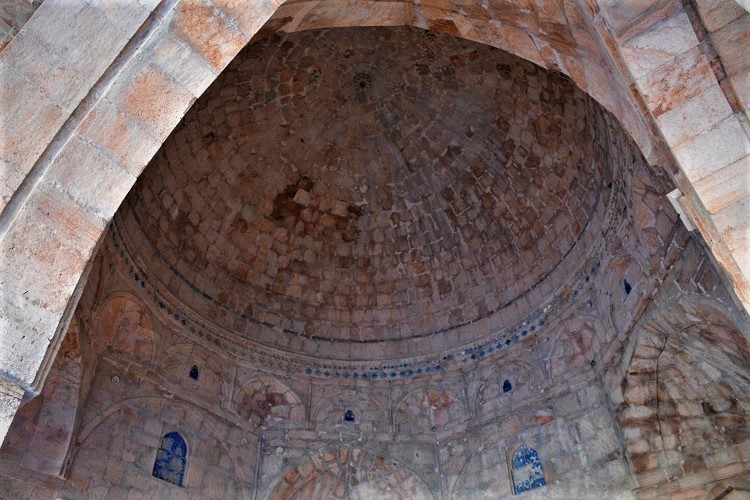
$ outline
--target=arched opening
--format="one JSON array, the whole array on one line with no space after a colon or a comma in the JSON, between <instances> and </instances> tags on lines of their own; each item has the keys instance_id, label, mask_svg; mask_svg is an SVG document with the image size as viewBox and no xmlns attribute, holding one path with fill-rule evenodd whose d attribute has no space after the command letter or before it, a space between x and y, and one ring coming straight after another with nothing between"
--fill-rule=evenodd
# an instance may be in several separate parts
<instances>
[{"instance_id":1,"label":"arched opening","mask_svg":"<svg viewBox=\"0 0 750 500\"><path fill-rule=\"evenodd\" d=\"M281 29L291 31L331 26L412 25L475 40L509 51L545 67L564 72L620 119L652 162L672 163L669 153L655 142L649 125L667 128L669 120L652 123L632 100L629 88L633 82L622 76L621 68L630 68L651 111L658 115L715 90L723 111L725 99L703 53L694 54L697 43L684 6L653 16L647 8L568 4L550 6L480 5L458 11L442 6L392 2L351 5L333 1L289 3L279 7L272 1L248 8L240 3L222 3L216 11L188 0L158 7L128 6L127 15L99 12L92 6L91 16L99 21L86 35L112 42L95 57L81 58L58 65L57 81L72 81L74 73L80 80L74 85L44 86L47 71L35 71L21 55L59 34L44 23L58 18L60 31L65 33L67 17L50 3L38 10L19 33L18 29L29 17L21 14L6 36L18 34L4 49L16 78L29 78L5 102L44 102L37 114L22 106L9 110L9 120L44 132L24 134L8 145L7 160L12 167L2 190L2 231L5 248L14 250L3 263L3 275L13 282L18 301L50 312L44 323L42 337L55 339L47 356L47 344L26 346L33 351L14 353L7 363L32 358L38 360L21 375L25 391L38 390L77 300L70 300L106 224L144 166L192 102L255 34L260 38ZM748 145L735 116L722 113L705 124L709 130L695 130L694 145L677 158L688 174L688 182L704 180L697 188L699 201L688 188L679 199L697 207L688 207L692 218L698 214L700 202L728 216L743 203L745 191L733 189L729 198L716 199L714 187L722 178L739 174ZM23 271L34 259L22 236L37 218L40 239L65 230L66 235L54 240L55 260L70 262L66 272L24 279ZM745 226L711 219L700 225L716 256L731 275L739 294L743 296L747 279L725 240ZM689 154L717 138L726 137L733 147L726 164L716 165L701 179L693 172ZM671 94L676 89L649 86L650 80L659 81L656 69L677 71L688 52L702 71L677 98ZM744 23L746 12L736 5L714 20L710 9L700 4L697 13L708 21L709 31L728 29L727 47L732 47L732 27ZM655 32L673 28L687 31L678 48L665 52L657 69L648 60ZM67 228L42 214L46 203L56 198L78 223ZM104 164L111 196L105 199L93 194L103 192L84 181L93 178L84 166ZM65 47L80 43L80 36L65 35L50 55L65 60ZM75 108L82 121L79 127L62 127ZM13 306L6 305L6 320L23 317ZM600 17L611 23L611 31L594 29ZM192 27L200 24L212 33L207 39ZM21 324L9 326L8 331L27 331ZM141 34L128 43L145 18ZM688 110L701 117L702 108ZM38 184L46 173L48 183ZM60 140L51 141L58 130Z\"/></svg>"},{"instance_id":2,"label":"arched opening","mask_svg":"<svg viewBox=\"0 0 750 500\"><path fill-rule=\"evenodd\" d=\"M347 447L329 451L300 463L286 471L270 493L269 498L279 499L294 498L373 498L396 499L406 498L423 499L431 499L436 497L422 479L390 457L372 453L357 447Z\"/></svg>"},{"instance_id":3,"label":"arched opening","mask_svg":"<svg viewBox=\"0 0 750 500\"><path fill-rule=\"evenodd\" d=\"M112 408L125 408L78 453L71 477L50 483L57 494L86 491L102 496L126 462L142 484L150 465L124 436L136 428L159 440L165 424L183 423L193 437L208 428L227 438L200 448L202 476L191 476L188 493L233 497L250 484L255 495L280 487L281 494L427 495L409 473L433 490L507 494L509 485L480 471L483 462L529 441L543 446L544 470L534 449L519 455L519 489L549 480L550 494L575 496L590 478L572 478L582 466L598 479L597 491L624 494L647 468L631 472L612 435L633 416L624 409L619 423L612 422L607 391L640 317L673 298L701 292L729 308L732 300L698 241L688 235L664 196L674 188L669 152L649 127L651 117L632 98L624 67L594 5L464 5L459 9L394 2L296 2L283 5L178 0L162 3L134 37L123 50L54 141L35 162L29 179L14 174L0 193L9 208L0 215L0 237L10 250L0 261L0 277L20 290L1 306L2 331L29 332L34 341L0 353L0 362L27 361L13 376L31 394L40 387L59 340L51 332L65 323L78 299L91 330L81 402L86 429ZM665 374L654 408L665 423L684 407L704 414L672 433L695 467L698 453L722 443L742 444L745 417L737 383L703 392L676 384L689 367L674 351L659 361ZM335 452L300 465L299 459L341 442L376 442L377 453ZM147 401L156 394L179 401L166 423L156 405L148 402L142 412L128 410L129 398ZM603 328L562 336L584 314L602 321ZM723 358L695 372L710 380L730 362ZM11 164L21 172L26 159L19 142L11 144ZM667 469L685 465L663 449L659 458ZM25 331L20 311L30 303L35 323ZM717 431L690 438L695 426L710 425ZM75 285L92 259L89 286ZM110 458L94 445L99 438L118 454ZM51 93L62 78L33 83ZM633 464L650 463L628 442ZM95 483L80 471L89 466L100 472ZM3 376L0 389L18 404L20 390L6 391ZM39 251L39 233L54 250ZM106 21L112 14L95 11L93 18ZM523 369L499 373L512 362ZM727 159L745 144L737 140ZM257 28L274 12L264 31Z\"/></svg>"},{"instance_id":4,"label":"arched opening","mask_svg":"<svg viewBox=\"0 0 750 500\"><path fill-rule=\"evenodd\" d=\"M704 474L708 470L717 470L715 480L725 479L719 471L728 463L742 462L734 450L747 442L748 402L750 392L747 337L737 328L745 328L744 323L736 324L712 303L698 303L672 306L669 311L657 310L642 324L626 377L623 381L624 397L618 417L626 437L625 443L636 475L644 487L659 482L658 475L675 479ZM715 323L700 322L697 317L711 318Z\"/></svg>"},{"instance_id":5,"label":"arched opening","mask_svg":"<svg viewBox=\"0 0 750 500\"><path fill-rule=\"evenodd\" d=\"M184 484L188 460L188 452L187 443L180 433L176 432L168 432L162 439L155 460L152 475L157 478L182 487Z\"/></svg>"},{"instance_id":6,"label":"arched opening","mask_svg":"<svg viewBox=\"0 0 750 500\"><path fill-rule=\"evenodd\" d=\"M546 485L542 463L537 451L527 446L521 446L513 455L512 464L514 491L517 495Z\"/></svg>"}]
</instances>

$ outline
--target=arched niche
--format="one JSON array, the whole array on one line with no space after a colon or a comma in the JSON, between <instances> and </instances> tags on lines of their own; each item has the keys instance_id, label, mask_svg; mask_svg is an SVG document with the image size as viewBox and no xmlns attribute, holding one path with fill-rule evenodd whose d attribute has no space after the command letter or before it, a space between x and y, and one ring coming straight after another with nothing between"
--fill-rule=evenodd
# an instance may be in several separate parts
<instances>
[{"instance_id":1,"label":"arched niche","mask_svg":"<svg viewBox=\"0 0 750 500\"><path fill-rule=\"evenodd\" d=\"M236 432L236 427L226 427L224 422L213 420L211 415L188 403L156 397L143 397L123 400L90 417L80 429L66 467L65 495L74 497L87 495L104 498L112 494L113 469L132 478L130 493L169 498L178 495L205 497L216 495L217 487L226 497L247 498L252 474L244 465L252 452L229 441L226 436ZM177 485L156 478L152 474L164 436L171 432L179 432L188 444L188 463L181 490Z\"/></svg>"},{"instance_id":2,"label":"arched niche","mask_svg":"<svg viewBox=\"0 0 750 500\"><path fill-rule=\"evenodd\" d=\"M293 2L282 6L270 1L248 7L242 2L223 3L215 10L204 8L194 2L180 1L172 8L158 8L151 16L146 37L141 51L126 43L148 11L132 17L126 15L116 29L109 25L113 47L58 75L61 82L84 76L76 85L60 86L58 97L72 108L53 117L44 114L28 122L28 127L58 129L87 93L105 98L86 100L78 112L80 127L63 132L67 140L57 141L49 153L54 161L42 162L41 172L50 183L17 194L27 203L14 203L9 217L6 242L17 250L3 262L2 275L27 290L24 300L48 303L47 311L55 311L39 329L50 339L101 233L142 169L187 109L232 58L273 15L268 31L343 26L412 25L471 39L509 51L545 67L563 71L618 116L646 152L651 150L649 131L628 97L628 83L611 70L605 44L590 26L593 12L573 3L525 7L509 4L502 9L487 3L459 10L409 2ZM21 241L34 239L25 237L34 213L43 213L48 199L59 198L77 224L67 224L43 216L39 226L43 234L54 234L57 257L49 255L48 262L70 262L62 272L49 266L49 272L23 278L29 253ZM48 21L65 17L52 7L39 11L5 51L23 50L21 37L55 36L53 31L41 29ZM28 169L37 161L45 147L21 148L10 153L19 170L2 201L9 202ZM93 182L92 165L102 165L101 151L107 151L108 197L101 198ZM43 96L33 84L21 102L35 102ZM190 26L210 28L215 45ZM37 366L24 376L30 382L43 380L44 373L36 377ZM23 66L15 69L21 74L38 71ZM99 79L109 65L111 78ZM117 32L130 34L122 39L114 36ZM31 137L36 135L19 130L19 135ZM20 325L9 330L28 331ZM164 47L181 47L178 51Z\"/></svg>"},{"instance_id":3,"label":"arched niche","mask_svg":"<svg viewBox=\"0 0 750 500\"><path fill-rule=\"evenodd\" d=\"M406 434L427 434L448 429L452 425L456 425L464 423L467 417L464 402L450 391L436 386L418 389L404 396L396 406L395 423L397 431Z\"/></svg>"},{"instance_id":4,"label":"arched niche","mask_svg":"<svg viewBox=\"0 0 750 500\"><path fill-rule=\"evenodd\" d=\"M436 498L424 481L414 472L387 455L371 452L358 447L345 447L322 452L288 469L272 489L269 498L276 499L320 499L324 498L339 499L366 499L370 498L393 499L411 498L417 500L427 500Z\"/></svg>"},{"instance_id":5,"label":"arched niche","mask_svg":"<svg viewBox=\"0 0 750 500\"><path fill-rule=\"evenodd\" d=\"M520 361L510 361L499 363L490 371L489 375L482 377L473 399L475 411L478 418L486 418L509 413L516 406L539 396L541 389L545 383L545 378L542 370L528 363ZM510 390L506 391L507 387L506 380L510 385Z\"/></svg>"},{"instance_id":6,"label":"arched niche","mask_svg":"<svg viewBox=\"0 0 750 500\"><path fill-rule=\"evenodd\" d=\"M569 319L560 325L560 331L552 338L550 350L546 361L546 366L550 379L553 383L569 377L573 374L583 374L594 368L597 362L601 361L601 356L609 341L606 337L605 329L601 320L592 316L582 316Z\"/></svg>"},{"instance_id":7,"label":"arched niche","mask_svg":"<svg viewBox=\"0 0 750 500\"><path fill-rule=\"evenodd\" d=\"M175 384L186 393L197 396L208 403L220 405L230 398L228 395L230 390L220 365L212 358L211 353L204 348L194 344L179 344L167 348L163 354L163 360L159 361L158 371L161 375ZM194 371L197 378L190 376Z\"/></svg>"},{"instance_id":8,"label":"arched niche","mask_svg":"<svg viewBox=\"0 0 750 500\"><path fill-rule=\"evenodd\" d=\"M747 338L748 326L746 320L735 316L723 305L704 297L690 296L655 309L640 321L634 331L636 340L626 353L630 353L626 372L622 380L622 400L617 409L617 420L625 437L625 447L635 474L641 484L647 486L661 482L664 476L675 479L714 469L737 460L735 449L750 440L747 430L750 416L750 380L747 374L750 369L750 345Z\"/></svg>"},{"instance_id":9,"label":"arched niche","mask_svg":"<svg viewBox=\"0 0 750 500\"><path fill-rule=\"evenodd\" d=\"M301 399L294 391L276 379L269 377L258 377L244 384L235 397L235 412L243 419L256 426L262 426L266 428L299 428L303 426L305 419L305 409Z\"/></svg>"},{"instance_id":10,"label":"arched niche","mask_svg":"<svg viewBox=\"0 0 750 500\"><path fill-rule=\"evenodd\" d=\"M96 319L94 329L102 333L98 340L112 349L129 354L148 366L153 362L155 351L155 337L150 316L143 306L139 299L125 294L117 294L107 300L99 310Z\"/></svg>"}]
</instances>

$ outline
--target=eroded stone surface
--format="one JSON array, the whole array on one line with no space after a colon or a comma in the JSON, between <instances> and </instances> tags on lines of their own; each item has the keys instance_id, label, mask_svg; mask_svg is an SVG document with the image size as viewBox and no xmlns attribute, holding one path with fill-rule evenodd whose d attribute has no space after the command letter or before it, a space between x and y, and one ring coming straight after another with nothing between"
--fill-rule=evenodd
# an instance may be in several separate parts
<instances>
[{"instance_id":1,"label":"eroded stone surface","mask_svg":"<svg viewBox=\"0 0 750 500\"><path fill-rule=\"evenodd\" d=\"M241 204L265 209L231 238L214 241L233 258L204 263L220 276L247 249L280 255L305 211L342 222L317 235L326 251L314 264L356 262L336 252L366 235L366 248L394 240L376 235L378 225L360 227L361 218L377 219L384 209L379 199L361 198L362 213L349 209L350 184L329 182L323 191L312 164L304 174L277 162L226 165L223 158L231 149L206 146L199 156L165 150L159 160L175 165L211 164L192 185L175 176L138 213L164 215L166 223L150 235L169 234L164 260L179 255L178 270L193 287L154 260L131 212L121 212L107 234L74 321L40 396L21 407L0 457L1 496L49 498L140 498L310 496L315 492L340 497L511 497L514 491L508 471L518 450L532 447L539 455L546 485L525 495L564 498L659 497L716 497L738 487L749 468L747 317L739 312L699 240L687 234L663 195L675 188L659 169L650 168L613 118L601 112L610 169L580 170L578 162L567 163L564 172L599 174L611 191L606 211L589 210L595 231L579 238L593 264L568 268L512 305L506 319L532 314L533 321L476 322L455 337L431 335L411 339L413 348L356 345L340 352L315 347L333 339L286 339L278 325L292 332L300 311L283 307L256 330L227 310L245 305L241 294L221 296L209 305L191 268L202 256L188 227L207 225L206 200L198 196L216 172L254 172L255 197L244 197ZM449 178L450 186L467 187L433 212L425 211L442 190L426 174L457 171L458 158L472 163L486 150L501 157L503 144L485 129L470 136L447 118L482 118L490 107L478 101L470 115L449 101L472 83L502 85L497 68L484 68L463 51L457 61L422 70L404 66L399 77L421 82L412 92L441 90L420 77L449 77L451 66L469 71L464 87L434 92L436 116L415 113L397 122L450 125L454 130L411 144L436 170L420 169L420 183L398 178L411 205L383 227L417 226L406 241L444 230L438 225L425 228L418 222L460 202L466 214L481 206L459 233L468 243L498 222L479 193L493 193L492 202L516 201L512 227L560 238L553 223L537 232L532 222L543 207L531 195L542 194L571 208L547 183L553 168L540 177L516 145L509 164L530 175L508 176L506 189L498 195L472 169ZM90 249L103 227L85 225L57 198L71 194L81 172L68 165L32 204L39 222L45 212L87 238L75 241L46 227L43 236L15 231L12 243L52 269L65 264L65 285L75 281L86 255L62 260L54 245ZM638 80L645 89L681 88L671 98L656 91L647 98L660 119L692 119L703 110L717 110L705 95L719 96L706 70L676 83L669 68L708 45L693 23L700 44L681 54L676 44L665 51L654 48L669 32L640 38L649 54L676 56ZM359 23L378 22L397 11L393 23L426 23L436 30L466 36L473 28L443 2L420 3L420 15L394 2L338 4ZM725 188L746 165L741 156L727 167L712 164L701 188L715 195L710 205L734 250L743 249L743 186ZM536 49L552 67L557 54L527 34L540 14L557 23L576 10L547 3L536 10L492 3L493 16L510 20L496 29L502 40L532 55ZM324 109L371 131L378 122L365 110L377 110L378 74L363 66L341 76L338 106ZM86 123L104 145L136 123L165 135L181 107L143 110L159 103L142 97L126 114L112 113ZM727 54L730 84L741 82L743 61L731 48L742 36L746 20L711 2L698 2L698 11ZM181 432L189 446L184 489L151 476L160 441L169 432ZM630 3L615 6L631 18L616 22L618 34L626 41L651 24L684 16L681 2ZM564 93L553 77L534 68L520 77L510 69L512 95L539 96L542 114L530 106L525 111L538 119ZM470 294L455 286L443 293L437 264L404 278L429 315L440 315L441 300ZM7 265L2 279L18 279L55 323L54 309L65 304L68 291L51 286L52 297L40 292L38 268ZM255 122L296 131L276 142L289 146L310 130L333 140L353 137L343 126L330 133L310 118L274 113ZM360 146L350 158L377 160L331 171L339 178L377 178L383 149ZM251 86L259 107L292 100L269 69ZM498 271L483 264L484 240L458 274L467 290ZM543 152L552 134L543 134L522 115L507 129ZM246 123L227 112L222 123L192 123L193 144L206 145L205 130L228 132ZM132 176L158 142L152 135L143 150L129 150L123 137L115 156L132 159ZM289 8L312 8L294 21L328 24L342 18L295 1ZM229 57L194 32L185 34L207 56L197 67ZM284 306L303 299L308 281L275 289ZM556 150L592 152L584 134L564 138ZM555 181L588 203L590 192L577 174L572 181ZM512 255L531 255L544 238L527 245L492 235L513 247ZM213 231L230 226L239 208L212 215ZM560 34L555 47L573 51L568 32L547 25L546 32ZM158 204L169 189L185 193L171 203L178 216ZM575 97L573 112L589 118L591 100ZM17 354L15 337L2 331L5 353ZM114 212L118 193L96 205L95 209ZM728 162L744 144L739 140L721 152ZM672 139L703 129L676 125ZM190 2L202 21L217 12ZM212 196L230 201L237 191L225 187ZM393 304L373 295L367 305L384 309ZM710 158L705 144L692 143L699 158ZM268 276L268 261L254 262L260 276ZM428 300L419 276L426 276L434 295ZM239 12L236 2L214 2L219 8ZM603 86L610 80L579 66ZM309 149L288 147L291 153L314 157ZM456 314L477 313L468 300ZM489 8L465 5L476 18ZM284 60L267 56L268 66L284 66ZM65 158L86 162L72 147ZM170 86L160 85L142 84L157 94ZM175 46L158 46L163 61ZM537 272L535 260L524 263L530 276ZM258 117L252 105L234 111ZM279 152L256 140L255 150ZM258 233L251 241L240 240L251 228ZM501 297L509 284L493 281ZM414 50L399 50L391 65ZM728 101L741 127L737 102ZM545 102L545 89L553 88L555 99ZM564 217L568 232L579 219ZM302 49L280 46L274 55ZM631 60L636 69L655 61ZM238 79L218 92L237 90ZM223 94L221 104L242 102ZM549 303L538 317L535 303ZM508 105L525 107L527 101L516 99ZM425 239L427 249L444 241ZM485 173L499 167L485 160ZM537 74L540 86L525 85ZM570 21L581 31L584 19ZM205 108L195 116L215 116Z\"/></svg>"},{"instance_id":2,"label":"eroded stone surface","mask_svg":"<svg viewBox=\"0 0 750 500\"><path fill-rule=\"evenodd\" d=\"M268 40L247 48L187 115L134 190L129 202L138 226L158 252L165 275L159 277L178 296L189 285L200 302L204 293L230 310L307 337L362 342L415 338L475 321L522 297L532 307L539 304L527 292L541 284L552 290L566 271L547 279L562 264L575 269L586 252L578 243L585 232L595 235L600 219L589 222L603 198L605 172L612 169L602 112L566 79L544 72L530 64L485 47L409 28L304 32Z\"/></svg>"}]
</instances>

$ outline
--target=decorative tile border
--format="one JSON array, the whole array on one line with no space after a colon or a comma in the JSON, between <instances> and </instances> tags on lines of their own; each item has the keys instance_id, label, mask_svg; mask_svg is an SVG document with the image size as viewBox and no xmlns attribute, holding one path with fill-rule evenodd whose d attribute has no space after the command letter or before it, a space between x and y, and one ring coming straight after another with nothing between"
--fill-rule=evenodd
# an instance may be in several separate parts
<instances>
[{"instance_id":1,"label":"decorative tile border","mask_svg":"<svg viewBox=\"0 0 750 500\"><path fill-rule=\"evenodd\" d=\"M252 360L278 368L281 357L286 370L310 377L359 381L389 381L421 376L433 376L442 372L496 357L515 343L540 332L560 310L575 300L591 286L594 278L601 270L600 249L593 263L585 267L571 287L564 287L543 307L538 309L511 329L501 332L468 347L458 348L449 353L397 364L368 365L364 363L316 363L311 356L304 354L295 354L257 344L244 338L248 345L243 346L235 342L231 351L242 358L248 358L249 351L253 352ZM113 246L119 256L127 266L133 280L162 312L199 337L213 337L207 331L216 335L216 325L208 325L194 317L196 313L187 311L173 305L150 279L129 250L120 228L120 222L115 218L110 234ZM266 350L278 351L276 355L262 352ZM226 334L221 336L223 341L228 341ZM224 343L216 339L212 339L214 343Z\"/></svg>"}]
</instances>

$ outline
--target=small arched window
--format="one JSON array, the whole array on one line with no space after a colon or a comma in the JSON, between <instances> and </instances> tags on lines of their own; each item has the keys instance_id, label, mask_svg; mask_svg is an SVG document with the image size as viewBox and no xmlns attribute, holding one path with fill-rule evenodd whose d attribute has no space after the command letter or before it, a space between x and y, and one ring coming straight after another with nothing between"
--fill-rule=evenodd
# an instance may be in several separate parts
<instances>
[{"instance_id":1,"label":"small arched window","mask_svg":"<svg viewBox=\"0 0 750 500\"><path fill-rule=\"evenodd\" d=\"M510 381L509 380L505 380L503 384L503 393L507 393L511 391L512 389L512 385Z\"/></svg>"},{"instance_id":2,"label":"small arched window","mask_svg":"<svg viewBox=\"0 0 750 500\"><path fill-rule=\"evenodd\" d=\"M513 457L512 470L513 468L513 480L515 493L518 494L546 485L546 481L544 477L543 468L538 453L534 449L527 446L521 446L516 452Z\"/></svg>"},{"instance_id":3,"label":"small arched window","mask_svg":"<svg viewBox=\"0 0 750 500\"><path fill-rule=\"evenodd\" d=\"M169 432L162 438L160 447L157 453L152 475L158 478L169 482L179 486L183 486L187 460L187 445L185 439L177 432Z\"/></svg>"},{"instance_id":4,"label":"small arched window","mask_svg":"<svg viewBox=\"0 0 750 500\"><path fill-rule=\"evenodd\" d=\"M195 380L199 380L199 370L197 366L198 365L193 365L190 370L189 374L190 378L191 378Z\"/></svg>"}]
</instances>

